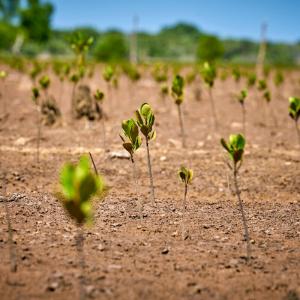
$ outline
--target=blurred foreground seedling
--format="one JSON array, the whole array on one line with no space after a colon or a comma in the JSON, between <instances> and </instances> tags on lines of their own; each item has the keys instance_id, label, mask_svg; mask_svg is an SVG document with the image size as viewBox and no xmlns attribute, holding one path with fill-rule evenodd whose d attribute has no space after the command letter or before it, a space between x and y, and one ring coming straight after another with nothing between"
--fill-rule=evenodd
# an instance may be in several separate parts
<instances>
[{"instance_id":1,"label":"blurred foreground seedling","mask_svg":"<svg viewBox=\"0 0 300 300\"><path fill-rule=\"evenodd\" d=\"M233 173L233 177L234 183L235 193L238 199L239 207L241 213L244 230L244 235L246 240L247 246L247 261L249 261L251 257L250 238L249 233L246 216L245 215L243 202L241 198L241 194L238 183L238 172L242 165L244 150L246 141L242 134L231 134L229 137L229 141L227 142L222 138L220 141L222 146L227 152L229 156L231 163L227 161L227 165Z\"/></svg>"},{"instance_id":2,"label":"blurred foreground seedling","mask_svg":"<svg viewBox=\"0 0 300 300\"><path fill-rule=\"evenodd\" d=\"M179 177L184 184L184 194L182 204L182 222L181 226L182 232L182 239L184 240L188 237L188 233L185 228L185 213L187 209L186 200L187 199L188 185L191 184L193 177L193 170L187 168L183 166L179 169L178 173Z\"/></svg>"},{"instance_id":3,"label":"blurred foreground seedling","mask_svg":"<svg viewBox=\"0 0 300 300\"><path fill-rule=\"evenodd\" d=\"M91 172L89 160L87 156L82 156L77 165L67 163L61 168L60 178L61 194L60 200L69 216L74 220L77 226L76 245L81 275L79 277L79 300L85 300L84 281L84 269L85 265L84 252L84 246L83 225L86 223L91 224L93 218L92 215L92 197L97 194L99 197L104 196L104 181L101 177Z\"/></svg>"}]
</instances>

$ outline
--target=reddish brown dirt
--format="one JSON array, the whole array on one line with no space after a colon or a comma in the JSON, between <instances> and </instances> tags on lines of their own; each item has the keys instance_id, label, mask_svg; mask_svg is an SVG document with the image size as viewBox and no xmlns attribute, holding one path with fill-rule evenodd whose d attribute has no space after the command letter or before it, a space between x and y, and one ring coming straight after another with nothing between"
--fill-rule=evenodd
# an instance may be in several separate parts
<instances>
[{"instance_id":1,"label":"reddish brown dirt","mask_svg":"<svg viewBox=\"0 0 300 300\"><path fill-rule=\"evenodd\" d=\"M101 123L93 124L87 129L85 121L69 122L70 87L66 86L60 102L64 118L61 126L42 129L41 154L40 166L36 165L36 116L30 98L30 83L26 77L13 73L8 78L4 93L10 118L0 123L0 147L1 195L5 190L11 200L8 204L12 223L18 267L17 273L10 273L8 236L3 197L0 203L0 299L77 299L79 269L74 238L77 230L55 197L61 165L67 161L78 161L79 155L91 151L94 155L97 166L110 188L104 202L95 202L95 226L85 228L85 241L84 250L86 262L84 280L89 299L277 299L292 300L300 298L300 214L300 152L293 123L287 112L287 96L299 94L298 73L290 73L280 91L272 90L274 96L271 103L278 123L276 128L269 114L265 114L257 93L251 91L247 103L247 147L239 179L252 241L252 261L248 266L245 261L246 248L240 214L236 198L228 189L227 182L229 172L225 164L225 155L219 144L219 138L241 130L241 109L232 94L237 88L231 80L216 83L214 94L220 126L218 133L214 133L207 92L203 86L202 101L193 100L192 87L187 88L187 99L183 105L188 148L182 150L180 143L177 110L171 99L164 103L158 100L158 88L148 75L132 88L123 77L119 89L113 93L112 105L104 104L109 117L106 122L108 151L104 151L101 136ZM130 162L126 159L110 158L110 152L122 150L119 136L121 120L132 116L135 109L145 100L153 105L156 117L157 139L151 143L151 149L157 204L155 208L150 206L146 155L144 144L136 157L140 183L139 196L144 202L144 220L139 221ZM194 170L194 180L188 191L187 227L190 237L183 242L180 229L183 187L177 176L177 169L183 164ZM89 83L95 91L98 83L105 89L98 73ZM60 87L55 80L50 91L58 98ZM19 199L10 196L14 193L22 194ZM3 181L5 173L8 183Z\"/></svg>"}]
</instances>

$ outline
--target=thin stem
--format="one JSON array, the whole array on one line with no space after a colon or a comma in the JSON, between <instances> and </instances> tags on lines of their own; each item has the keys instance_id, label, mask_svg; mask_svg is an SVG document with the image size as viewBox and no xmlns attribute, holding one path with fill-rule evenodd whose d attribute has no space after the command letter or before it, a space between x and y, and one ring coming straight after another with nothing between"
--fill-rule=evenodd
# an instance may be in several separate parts
<instances>
[{"instance_id":1,"label":"thin stem","mask_svg":"<svg viewBox=\"0 0 300 300\"><path fill-rule=\"evenodd\" d=\"M71 101L71 108L72 116L74 119L76 115L75 112L75 94L77 83L74 83L72 88Z\"/></svg>"},{"instance_id":2,"label":"thin stem","mask_svg":"<svg viewBox=\"0 0 300 300\"><path fill-rule=\"evenodd\" d=\"M139 196L138 189L138 180L136 168L135 162L133 158L133 156L131 156L132 167L134 183L135 188L135 192L137 200L139 210L140 220L144 219L143 218L143 205L142 200Z\"/></svg>"},{"instance_id":3,"label":"thin stem","mask_svg":"<svg viewBox=\"0 0 300 300\"><path fill-rule=\"evenodd\" d=\"M150 183L151 191L152 201L152 205L155 206L155 196L153 180L152 170L151 163L149 147L149 142L148 137L146 137L146 141L147 155L148 167Z\"/></svg>"},{"instance_id":4,"label":"thin stem","mask_svg":"<svg viewBox=\"0 0 300 300\"><path fill-rule=\"evenodd\" d=\"M78 281L79 287L79 300L85 300L84 281L84 268L85 264L83 246L84 242L84 238L81 225L78 225L77 229L76 244L77 253L78 259L79 269L80 267L79 274L79 283Z\"/></svg>"},{"instance_id":5,"label":"thin stem","mask_svg":"<svg viewBox=\"0 0 300 300\"><path fill-rule=\"evenodd\" d=\"M102 125L102 132L103 146L104 151L106 148L106 130L105 125L104 114L102 117L102 123L101 121Z\"/></svg>"},{"instance_id":6,"label":"thin stem","mask_svg":"<svg viewBox=\"0 0 300 300\"><path fill-rule=\"evenodd\" d=\"M214 123L215 129L217 130L218 128L218 124L216 112L215 107L214 100L213 96L212 89L210 86L209 91L209 95L210 99L211 107Z\"/></svg>"},{"instance_id":7,"label":"thin stem","mask_svg":"<svg viewBox=\"0 0 300 300\"><path fill-rule=\"evenodd\" d=\"M40 109L37 105L37 164L39 167L40 157L40 147L41 131L41 120L40 113Z\"/></svg>"},{"instance_id":8,"label":"thin stem","mask_svg":"<svg viewBox=\"0 0 300 300\"><path fill-rule=\"evenodd\" d=\"M8 198L6 194L6 180L4 180L4 198L6 218L8 233L8 242L9 246L10 262L11 272L16 272L17 270L17 265L16 258L15 249L13 241L13 230L11 225L11 221L9 209L8 204Z\"/></svg>"},{"instance_id":9,"label":"thin stem","mask_svg":"<svg viewBox=\"0 0 300 300\"><path fill-rule=\"evenodd\" d=\"M245 137L246 135L246 113L245 104L242 104L242 112L243 122L242 120L243 124L243 133Z\"/></svg>"},{"instance_id":10,"label":"thin stem","mask_svg":"<svg viewBox=\"0 0 300 300\"><path fill-rule=\"evenodd\" d=\"M297 120L295 120L295 126L297 134L299 146L300 146L300 131Z\"/></svg>"},{"instance_id":11,"label":"thin stem","mask_svg":"<svg viewBox=\"0 0 300 300\"><path fill-rule=\"evenodd\" d=\"M251 260L250 259L251 250L250 247L250 241L249 232L247 224L246 216L245 216L243 204L242 200L240 196L240 191L238 185L237 176L237 172L238 172L236 163L234 163L233 172L235 189L239 204L239 208L242 216L242 220L244 228L244 232L247 244L247 261Z\"/></svg>"},{"instance_id":12,"label":"thin stem","mask_svg":"<svg viewBox=\"0 0 300 300\"><path fill-rule=\"evenodd\" d=\"M186 182L185 184L184 193L182 209L182 239L185 240L186 238L185 221L185 212L187 208L186 201L187 194L187 190L188 186Z\"/></svg>"},{"instance_id":13,"label":"thin stem","mask_svg":"<svg viewBox=\"0 0 300 300\"><path fill-rule=\"evenodd\" d=\"M181 107L180 105L177 105L178 109L179 120L181 133L182 141L182 147L185 148L186 148L185 134L183 120L182 112Z\"/></svg>"},{"instance_id":14,"label":"thin stem","mask_svg":"<svg viewBox=\"0 0 300 300\"><path fill-rule=\"evenodd\" d=\"M89 155L93 165L94 169L96 175L98 176L98 174L99 174L95 163L92 155L90 151L89 154Z\"/></svg>"}]
</instances>

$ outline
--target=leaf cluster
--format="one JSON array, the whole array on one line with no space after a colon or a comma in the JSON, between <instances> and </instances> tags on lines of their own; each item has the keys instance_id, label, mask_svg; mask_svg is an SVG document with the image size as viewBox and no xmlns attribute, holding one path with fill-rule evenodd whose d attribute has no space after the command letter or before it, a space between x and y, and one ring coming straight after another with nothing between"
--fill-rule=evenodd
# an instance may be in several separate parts
<instances>
[{"instance_id":1,"label":"leaf cluster","mask_svg":"<svg viewBox=\"0 0 300 300\"><path fill-rule=\"evenodd\" d=\"M139 127L141 132L145 136L146 140L150 140L155 139L156 135L156 131L153 128L153 126L155 121L155 117L152 110L151 106L147 103L143 103L140 108L140 109L135 111L136 118L136 122Z\"/></svg>"},{"instance_id":2,"label":"leaf cluster","mask_svg":"<svg viewBox=\"0 0 300 300\"><path fill-rule=\"evenodd\" d=\"M246 142L244 136L241 134L231 134L229 137L229 139L228 144L223 138L220 140L221 144L228 153L231 160L236 164L240 161L242 161L242 159L244 151L245 144Z\"/></svg>"},{"instance_id":3,"label":"leaf cluster","mask_svg":"<svg viewBox=\"0 0 300 300\"><path fill-rule=\"evenodd\" d=\"M175 100L175 102L178 106L179 105L183 102L184 86L184 81L183 77L177 74L174 78L172 84L172 89L171 87L172 93L172 95Z\"/></svg>"},{"instance_id":4,"label":"leaf cluster","mask_svg":"<svg viewBox=\"0 0 300 300\"><path fill-rule=\"evenodd\" d=\"M140 148L142 141L141 142L141 137L139 135L139 128L135 120L133 119L127 119L129 120L124 120L122 123L123 135L119 135L122 140L124 149L128 151L131 157L131 159L133 159L133 155L135 151L139 148Z\"/></svg>"},{"instance_id":5,"label":"leaf cluster","mask_svg":"<svg viewBox=\"0 0 300 300\"><path fill-rule=\"evenodd\" d=\"M40 85L43 90L47 90L49 88L50 84L50 80L49 76L45 75L41 77L39 81L39 83Z\"/></svg>"},{"instance_id":6,"label":"leaf cluster","mask_svg":"<svg viewBox=\"0 0 300 300\"><path fill-rule=\"evenodd\" d=\"M203 79L205 82L209 87L213 87L215 79L217 75L215 66L207 62L205 62L201 70L201 72Z\"/></svg>"},{"instance_id":7,"label":"leaf cluster","mask_svg":"<svg viewBox=\"0 0 300 300\"><path fill-rule=\"evenodd\" d=\"M241 105L244 105L245 100L248 94L247 90L241 90L237 97L237 99Z\"/></svg>"},{"instance_id":8,"label":"leaf cluster","mask_svg":"<svg viewBox=\"0 0 300 300\"><path fill-rule=\"evenodd\" d=\"M62 167L60 175L60 183L63 197L61 198L62 203L69 214L79 225L92 220L92 212L91 197L97 193L103 193L104 189L104 183L102 178L98 176L91 172L89 158L86 156L82 156L78 164L76 165L69 163L66 164Z\"/></svg>"},{"instance_id":9,"label":"leaf cluster","mask_svg":"<svg viewBox=\"0 0 300 300\"><path fill-rule=\"evenodd\" d=\"M191 183L193 176L193 171L194 170L190 169L187 168L183 166L179 169L178 174L179 176L182 182L183 182L187 185Z\"/></svg>"},{"instance_id":10,"label":"leaf cluster","mask_svg":"<svg viewBox=\"0 0 300 300\"><path fill-rule=\"evenodd\" d=\"M297 122L300 116L300 98L294 97L290 97L289 100L289 114L291 118Z\"/></svg>"}]
</instances>

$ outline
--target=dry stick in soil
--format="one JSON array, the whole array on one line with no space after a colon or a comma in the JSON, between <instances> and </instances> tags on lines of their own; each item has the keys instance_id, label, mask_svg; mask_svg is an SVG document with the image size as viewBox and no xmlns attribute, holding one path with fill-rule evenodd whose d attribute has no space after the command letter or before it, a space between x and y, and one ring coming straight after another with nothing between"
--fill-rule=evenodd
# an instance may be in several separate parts
<instances>
[{"instance_id":1,"label":"dry stick in soil","mask_svg":"<svg viewBox=\"0 0 300 300\"><path fill-rule=\"evenodd\" d=\"M244 229L244 235L246 239L247 247L247 262L249 262L251 257L250 240L249 232L246 218L244 210L243 202L240 195L240 190L239 190L237 178L238 172L242 164L243 152L244 154L245 140L242 134L232 134L229 138L228 144L222 137L221 144L225 149L228 153L230 158L233 162L233 166L228 163L228 167L233 171L233 175L235 190L238 199L240 212L241 212L243 225Z\"/></svg>"},{"instance_id":2,"label":"dry stick in soil","mask_svg":"<svg viewBox=\"0 0 300 300\"><path fill-rule=\"evenodd\" d=\"M13 239L13 229L12 229L10 213L8 205L8 198L6 194L6 186L7 182L6 178L6 174L4 174L4 195L3 193L4 200L5 210L7 226L8 234L9 256L10 254L10 268L11 272L16 272L17 270L17 264L15 247Z\"/></svg>"},{"instance_id":3,"label":"dry stick in soil","mask_svg":"<svg viewBox=\"0 0 300 300\"><path fill-rule=\"evenodd\" d=\"M79 285L78 287L79 291L79 300L85 300L84 283L84 269L85 265L84 254L84 247L83 224L92 222L92 204L91 198L95 195L104 196L104 186L103 179L91 172L90 167L89 158L83 155L77 165L69 164L65 164L61 170L60 179L62 194L59 198L71 218L75 220L77 227L77 233L75 238L78 262L80 268Z\"/></svg>"},{"instance_id":4,"label":"dry stick in soil","mask_svg":"<svg viewBox=\"0 0 300 300\"><path fill-rule=\"evenodd\" d=\"M120 137L123 143L123 146L126 151L130 154L130 159L132 164L133 176L134 183L136 196L138 200L136 201L138 202L140 219L142 220L143 216L143 205L142 201L139 196L138 191L138 182L136 169L134 157L134 153L140 148L141 144L141 138L139 135L139 129L134 119L130 119L122 121L122 126L123 134L120 134Z\"/></svg>"},{"instance_id":5,"label":"dry stick in soil","mask_svg":"<svg viewBox=\"0 0 300 300\"><path fill-rule=\"evenodd\" d=\"M193 171L190 169L185 168L187 167L181 167L178 172L178 174L181 180L184 184L184 195L182 205L182 224L181 222L182 239L184 240L188 238L188 232L186 231L185 224L185 213L187 208L186 201L187 196L188 186L191 182L193 177Z\"/></svg>"},{"instance_id":6,"label":"dry stick in soil","mask_svg":"<svg viewBox=\"0 0 300 300\"><path fill-rule=\"evenodd\" d=\"M186 146L185 134L184 127L183 118L182 114L181 105L183 103L184 97L183 99L184 93L183 94L184 83L184 79L180 75L176 75L173 80L172 85L172 95L175 101L176 106L177 105L179 121L181 133L182 143L182 147L185 148Z\"/></svg>"},{"instance_id":7,"label":"dry stick in soil","mask_svg":"<svg viewBox=\"0 0 300 300\"><path fill-rule=\"evenodd\" d=\"M300 131L298 125L298 121L300 117L300 98L294 97L290 97L289 100L289 115L294 121L295 125L295 129L297 134L299 146L300 146Z\"/></svg>"},{"instance_id":8,"label":"dry stick in soil","mask_svg":"<svg viewBox=\"0 0 300 300\"><path fill-rule=\"evenodd\" d=\"M205 62L201 71L203 78L205 82L208 86L209 90L209 96L210 100L211 108L214 124L215 130L219 129L218 128L218 122L217 117L214 100L212 90L216 76L217 76L215 67L207 62Z\"/></svg>"},{"instance_id":9,"label":"dry stick in soil","mask_svg":"<svg viewBox=\"0 0 300 300\"><path fill-rule=\"evenodd\" d=\"M95 173L98 177L99 174L97 168L92 155L90 151L89 154L89 155L92 162Z\"/></svg>"},{"instance_id":10,"label":"dry stick in soil","mask_svg":"<svg viewBox=\"0 0 300 300\"><path fill-rule=\"evenodd\" d=\"M145 137L146 142L147 154L148 167L150 183L151 193L151 200L153 207L155 204L155 194L154 187L152 170L150 154L149 145L149 141L155 139L156 135L156 131L153 128L154 123L155 121L155 117L152 110L151 106L147 103L143 103L138 111L137 109L136 112L137 124L139 127L141 132Z\"/></svg>"}]
</instances>

